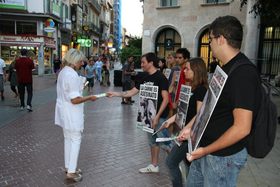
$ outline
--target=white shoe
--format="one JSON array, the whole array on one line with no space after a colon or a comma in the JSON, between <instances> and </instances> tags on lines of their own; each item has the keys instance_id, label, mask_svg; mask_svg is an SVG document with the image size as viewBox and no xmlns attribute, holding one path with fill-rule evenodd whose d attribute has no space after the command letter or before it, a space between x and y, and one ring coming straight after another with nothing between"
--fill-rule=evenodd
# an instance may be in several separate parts
<instances>
[{"instance_id":1,"label":"white shoe","mask_svg":"<svg viewBox=\"0 0 280 187\"><path fill-rule=\"evenodd\" d=\"M139 172L142 173L158 173L159 171L159 166L156 166L155 168L155 166L151 164L147 166L147 167L139 169Z\"/></svg>"},{"instance_id":2,"label":"white shoe","mask_svg":"<svg viewBox=\"0 0 280 187\"><path fill-rule=\"evenodd\" d=\"M27 107L26 107L29 112L32 112L33 111L31 106L27 105Z\"/></svg>"}]
</instances>

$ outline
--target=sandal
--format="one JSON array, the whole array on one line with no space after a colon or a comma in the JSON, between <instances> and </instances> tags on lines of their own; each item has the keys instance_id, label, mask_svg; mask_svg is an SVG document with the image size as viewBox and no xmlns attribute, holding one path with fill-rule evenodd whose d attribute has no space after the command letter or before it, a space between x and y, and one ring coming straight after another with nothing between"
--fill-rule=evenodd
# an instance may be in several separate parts
<instances>
[{"instance_id":1,"label":"sandal","mask_svg":"<svg viewBox=\"0 0 280 187\"><path fill-rule=\"evenodd\" d=\"M78 182L82 180L82 175L80 174L72 173L68 173L66 176L66 180L70 182Z\"/></svg>"}]
</instances>

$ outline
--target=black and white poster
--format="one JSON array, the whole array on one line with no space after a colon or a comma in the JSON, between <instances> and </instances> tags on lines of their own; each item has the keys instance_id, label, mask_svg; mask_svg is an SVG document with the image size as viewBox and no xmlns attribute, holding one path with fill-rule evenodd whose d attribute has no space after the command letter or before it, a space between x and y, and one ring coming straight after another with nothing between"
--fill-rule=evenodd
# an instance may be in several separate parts
<instances>
[{"instance_id":1,"label":"black and white poster","mask_svg":"<svg viewBox=\"0 0 280 187\"><path fill-rule=\"evenodd\" d=\"M179 102L177 108L177 112L175 118L175 122L177 126L181 129L184 127L186 120L187 113L188 111L189 101L192 93L191 92L191 87L186 85L182 85L181 88L179 96Z\"/></svg>"},{"instance_id":2,"label":"black and white poster","mask_svg":"<svg viewBox=\"0 0 280 187\"><path fill-rule=\"evenodd\" d=\"M191 129L190 137L188 140L188 152L190 153L196 149L197 149L200 141L205 130L219 98L224 86L227 79L227 75L218 65L213 75L209 85L209 88L204 98L202 106L200 110L197 114L196 118L193 125Z\"/></svg>"},{"instance_id":3,"label":"black and white poster","mask_svg":"<svg viewBox=\"0 0 280 187\"><path fill-rule=\"evenodd\" d=\"M165 68L167 69L164 69L163 73L168 80L169 78L171 73L171 69L169 68Z\"/></svg>"},{"instance_id":4,"label":"black and white poster","mask_svg":"<svg viewBox=\"0 0 280 187\"><path fill-rule=\"evenodd\" d=\"M156 86L141 84L140 87L139 98L139 102L137 119L137 123L138 127L142 127L142 130L147 132L154 133L154 129L152 129L152 121L155 116L156 116L157 108L158 90L158 86Z\"/></svg>"}]
</instances>

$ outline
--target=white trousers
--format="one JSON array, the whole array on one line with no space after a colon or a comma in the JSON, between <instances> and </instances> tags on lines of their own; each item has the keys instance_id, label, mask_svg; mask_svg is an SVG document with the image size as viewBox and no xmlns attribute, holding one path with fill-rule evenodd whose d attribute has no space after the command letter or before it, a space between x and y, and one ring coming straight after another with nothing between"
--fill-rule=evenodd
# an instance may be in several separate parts
<instances>
[{"instance_id":1,"label":"white trousers","mask_svg":"<svg viewBox=\"0 0 280 187\"><path fill-rule=\"evenodd\" d=\"M82 133L81 131L74 131L63 129L64 135L64 148L65 164L65 168L68 168L68 173L75 173L76 171L79 153L81 141Z\"/></svg>"}]
</instances>

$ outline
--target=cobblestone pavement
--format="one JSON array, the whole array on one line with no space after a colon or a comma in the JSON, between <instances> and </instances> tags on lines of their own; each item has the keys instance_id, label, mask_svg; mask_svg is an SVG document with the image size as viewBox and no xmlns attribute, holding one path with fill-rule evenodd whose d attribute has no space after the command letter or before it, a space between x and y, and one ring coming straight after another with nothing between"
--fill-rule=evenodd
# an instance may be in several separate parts
<instances>
[{"instance_id":1,"label":"cobblestone pavement","mask_svg":"<svg viewBox=\"0 0 280 187\"><path fill-rule=\"evenodd\" d=\"M149 164L150 156L145 133L135 127L135 122L137 109L135 104L131 106L120 104L120 98L103 98L94 102L90 102L85 105L85 129L83 135L79 160L79 166L83 171L83 181L75 184L67 184L64 180L65 174L63 170L63 137L61 128L54 125L54 110L56 94L55 91L55 80L54 76L44 76L42 77L34 76L34 93L33 106L34 110L31 114L26 111L20 111L17 102L13 97L7 84L5 88L6 99L2 103L0 100L0 186L3 187L9 186L32 187L36 186L41 187L86 186L93 187L106 186L104 187L123 186L139 187L148 186L171 186L167 170L164 164L166 153L161 152L160 157L160 174L142 174L138 173L138 169ZM266 187L273 187L280 186L280 150L279 143L280 131L278 127L277 138L274 149L266 158L261 160L249 158L248 163L241 173L238 183L239 187L255 186ZM120 87L102 87L95 85L94 93L99 93L111 90L120 90ZM280 100L276 97L276 102L280 104Z\"/></svg>"}]
</instances>

